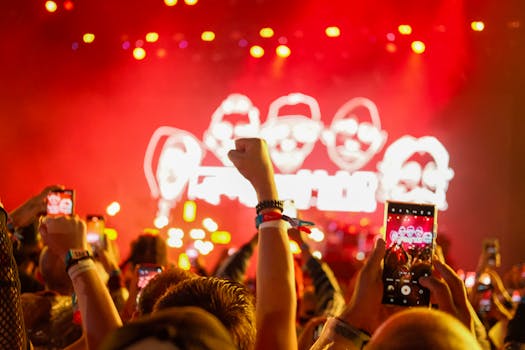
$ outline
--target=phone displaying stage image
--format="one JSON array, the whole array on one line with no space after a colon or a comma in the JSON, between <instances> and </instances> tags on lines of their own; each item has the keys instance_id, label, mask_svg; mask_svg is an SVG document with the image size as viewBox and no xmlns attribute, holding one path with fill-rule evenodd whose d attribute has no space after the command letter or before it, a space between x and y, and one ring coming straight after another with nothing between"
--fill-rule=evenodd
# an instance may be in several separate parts
<instances>
[{"instance_id":1,"label":"phone displaying stage image","mask_svg":"<svg viewBox=\"0 0 525 350\"><path fill-rule=\"evenodd\" d=\"M86 233L88 243L92 245L97 247L104 248L104 238L105 220L103 215L93 215L91 214L86 216L87 235Z\"/></svg>"},{"instance_id":2,"label":"phone displaying stage image","mask_svg":"<svg viewBox=\"0 0 525 350\"><path fill-rule=\"evenodd\" d=\"M70 189L66 189L62 190L57 190L49 192L46 198L46 215L50 216L73 215L74 211L74 190Z\"/></svg>"},{"instance_id":3,"label":"phone displaying stage image","mask_svg":"<svg viewBox=\"0 0 525 350\"><path fill-rule=\"evenodd\" d=\"M138 278L137 281L137 289L139 292L148 284L150 280L158 274L163 271L163 270L162 266L153 264L141 264L137 269Z\"/></svg>"},{"instance_id":4,"label":"phone displaying stage image","mask_svg":"<svg viewBox=\"0 0 525 350\"><path fill-rule=\"evenodd\" d=\"M389 202L385 203L385 231L386 251L384 259L383 280L384 288L382 302L388 304L407 306L427 306L431 303L429 290L421 286L418 281L421 276L430 276L432 268L432 258L434 250L435 235L437 222L437 210L434 205L424 204Z\"/></svg>"}]
</instances>

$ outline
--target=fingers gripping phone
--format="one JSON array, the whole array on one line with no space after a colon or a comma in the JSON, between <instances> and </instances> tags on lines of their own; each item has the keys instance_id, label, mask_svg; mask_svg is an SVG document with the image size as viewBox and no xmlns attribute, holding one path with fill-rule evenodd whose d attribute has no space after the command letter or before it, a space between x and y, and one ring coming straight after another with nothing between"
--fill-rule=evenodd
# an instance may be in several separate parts
<instances>
[{"instance_id":1,"label":"fingers gripping phone","mask_svg":"<svg viewBox=\"0 0 525 350\"><path fill-rule=\"evenodd\" d=\"M105 249L104 228L105 230L105 219L103 215L95 215L91 214L86 216L87 234L87 242L93 246Z\"/></svg>"},{"instance_id":2,"label":"fingers gripping phone","mask_svg":"<svg viewBox=\"0 0 525 350\"><path fill-rule=\"evenodd\" d=\"M46 215L51 216L74 215L74 190L70 189L65 189L63 190L55 190L49 192L46 198Z\"/></svg>"},{"instance_id":3,"label":"fingers gripping phone","mask_svg":"<svg viewBox=\"0 0 525 350\"><path fill-rule=\"evenodd\" d=\"M436 233L437 217L437 210L434 205L426 204L403 203L386 201L385 206L385 231L386 251L384 259L383 280L384 285L382 303L405 306L430 306L430 294L429 290L421 286L418 281L420 277L427 276L431 274Z\"/></svg>"}]
</instances>

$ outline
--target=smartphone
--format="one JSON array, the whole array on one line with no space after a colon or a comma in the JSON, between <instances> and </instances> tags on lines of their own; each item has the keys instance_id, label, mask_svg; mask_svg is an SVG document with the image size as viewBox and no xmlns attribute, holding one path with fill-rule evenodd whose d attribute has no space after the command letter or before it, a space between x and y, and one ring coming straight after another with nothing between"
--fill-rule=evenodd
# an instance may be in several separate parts
<instances>
[{"instance_id":1,"label":"smartphone","mask_svg":"<svg viewBox=\"0 0 525 350\"><path fill-rule=\"evenodd\" d=\"M486 258L487 264L488 266L493 267L499 267L500 263L499 244L499 240L497 239L485 239L483 242L483 250Z\"/></svg>"},{"instance_id":2,"label":"smartphone","mask_svg":"<svg viewBox=\"0 0 525 350\"><path fill-rule=\"evenodd\" d=\"M490 311L491 310L492 302L492 288L491 288L481 292L481 299L480 297L479 302L478 309L479 313L486 313Z\"/></svg>"},{"instance_id":3,"label":"smartphone","mask_svg":"<svg viewBox=\"0 0 525 350\"><path fill-rule=\"evenodd\" d=\"M155 276L163 271L163 267L161 265L151 264L142 264L138 266L137 271L138 276L137 283L137 290L140 292L149 282Z\"/></svg>"},{"instance_id":4,"label":"smartphone","mask_svg":"<svg viewBox=\"0 0 525 350\"><path fill-rule=\"evenodd\" d=\"M405 306L430 306L430 291L419 284L418 279L423 276L430 276L432 268L432 258L435 244L437 221L437 211L436 206L429 204L401 203L386 201L385 206L385 230L386 252L384 257L383 282L384 287L382 300L383 304L389 304Z\"/></svg>"},{"instance_id":5,"label":"smartphone","mask_svg":"<svg viewBox=\"0 0 525 350\"><path fill-rule=\"evenodd\" d=\"M57 190L49 192L46 199L46 215L50 216L73 215L74 211L74 190L70 189L66 189L62 190Z\"/></svg>"},{"instance_id":6,"label":"smartphone","mask_svg":"<svg viewBox=\"0 0 525 350\"><path fill-rule=\"evenodd\" d=\"M90 214L86 216L87 234L87 240L89 244L96 247L105 248L104 230L105 228L105 219L103 215L96 215Z\"/></svg>"}]
</instances>

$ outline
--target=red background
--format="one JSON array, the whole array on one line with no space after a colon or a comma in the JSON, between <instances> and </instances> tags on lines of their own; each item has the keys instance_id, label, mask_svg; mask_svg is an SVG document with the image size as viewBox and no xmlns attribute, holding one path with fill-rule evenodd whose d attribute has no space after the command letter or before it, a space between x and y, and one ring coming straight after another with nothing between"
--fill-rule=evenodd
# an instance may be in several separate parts
<instances>
[{"instance_id":1,"label":"red background","mask_svg":"<svg viewBox=\"0 0 525 350\"><path fill-rule=\"evenodd\" d=\"M1 69L0 100L1 200L10 210L49 184L60 183L77 190L77 213L102 213L110 202L118 200L123 210L108 223L119 231L119 243L125 256L129 241L152 223L157 203L150 196L142 168L145 149L154 130L163 124L185 130L200 138L208 127L212 113L227 95L234 92L246 94L260 110L264 122L269 104L278 97L295 91L314 96L320 104L323 122L328 126L338 108L352 97L365 96L377 103L383 127L388 133L387 146L406 133L415 136L433 135L440 140L451 154L450 166L456 171L447 195L449 209L439 214L439 230L452 241L451 256L459 267L474 269L483 237L500 237L504 266L525 260L525 236L523 228L524 162L525 2L518 0L500 2L448 0L440 1L263 1L259 0L201 1L195 6L180 4L167 8L160 0L122 1L75 1L73 11L66 11L59 0L59 10L52 14L45 11L43 1L3 1L0 6ZM234 236L232 244L236 246L250 238L254 211L226 198L219 207L199 203L198 217L210 216ZM151 30L160 33L159 43L143 45L149 55L141 62L120 46L125 39L133 43ZM320 142L303 166L307 169L325 169L332 173L337 169L328 159ZM411 24L415 32L409 37L396 36L397 53L385 52L386 35L403 23ZM323 224L333 219L356 223L363 215L313 212L303 214ZM259 60L249 57L248 49L237 46L240 37L266 48L266 56ZM293 53L287 60L276 60L273 52L280 36L285 36ZM428 49L422 56L410 52L410 40L424 40ZM342 29L341 38L325 38L323 28L334 23ZM258 30L269 25L277 32L273 39L260 39ZM214 30L218 38L209 44L198 39L203 30ZM479 33L470 30L470 20L483 19L487 29ZM366 215L374 225L382 224L382 204L374 215ZM96 33L95 41L88 45L80 41L84 32ZM384 152L380 152L364 169L374 171ZM204 162L207 166L219 163L209 152ZM190 44L185 50L177 47L182 37ZM158 48L167 50L164 59L154 55ZM181 207L174 209L174 220L180 220ZM72 42L80 42L78 50L72 50Z\"/></svg>"}]
</instances>

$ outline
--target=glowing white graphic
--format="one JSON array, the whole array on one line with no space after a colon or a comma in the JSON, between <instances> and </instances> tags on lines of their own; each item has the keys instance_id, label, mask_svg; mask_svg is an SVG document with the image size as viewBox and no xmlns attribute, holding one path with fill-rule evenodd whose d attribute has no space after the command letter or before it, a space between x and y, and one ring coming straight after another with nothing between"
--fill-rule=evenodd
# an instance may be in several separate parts
<instances>
[{"instance_id":1,"label":"glowing white graphic","mask_svg":"<svg viewBox=\"0 0 525 350\"><path fill-rule=\"evenodd\" d=\"M383 146L387 137L387 133L381 130L381 124L377 107L371 100L361 97L351 99L346 103L337 111L329 128L323 131L322 136L322 141L326 145L329 158L342 169L352 172L364 166Z\"/></svg>"},{"instance_id":2,"label":"glowing white graphic","mask_svg":"<svg viewBox=\"0 0 525 350\"><path fill-rule=\"evenodd\" d=\"M384 159L377 165L380 172L380 187L378 193L378 200L385 200L390 199L405 202L414 202L435 204L441 210L447 209L446 194L449 182L454 176L453 170L449 168L449 155L445 148L436 138L429 136L422 137L418 139L411 136L404 136L389 146L385 152ZM433 159L424 166L416 161L410 159L413 155L429 154Z\"/></svg>"},{"instance_id":3,"label":"glowing white graphic","mask_svg":"<svg viewBox=\"0 0 525 350\"><path fill-rule=\"evenodd\" d=\"M304 210L315 206L318 210L356 212L375 212L378 201L382 202L388 199L407 202L432 203L442 210L447 209L446 192L454 173L449 167L449 155L441 143L434 137L426 136L418 139L411 136L404 136L390 145L385 152L383 160L377 165L379 172L359 171L384 145L387 135L381 128L378 110L374 103L368 99L361 97L351 99L337 111L329 128L324 128L318 103L314 98L300 93L294 93L277 98L270 106L267 121L260 126L259 111L245 95L231 93L214 112L209 128L204 134L204 144L189 132L166 126L160 127L155 131L148 145L144 161L145 175L153 197L158 199L158 210L154 225L159 228L169 225L169 213L181 198L185 190L188 200L200 199L215 205L219 205L222 195L252 208L258 201L251 184L230 164L227 154L238 137L264 137L268 143L272 160L281 173L276 174L276 183L281 198L293 199L297 209ZM328 157L342 169L331 174L324 170L309 170L300 168L320 137L327 148ZM205 146L226 166L214 167L201 165L205 150ZM302 103L309 108L310 116L298 114L279 115L283 107L293 107ZM428 153L434 159L424 166L413 157ZM246 118L246 122L232 122L225 120L234 116ZM429 237L418 236L417 228L413 228L416 242L423 241ZM179 244L173 236L173 244Z\"/></svg>"},{"instance_id":4,"label":"glowing white graphic","mask_svg":"<svg viewBox=\"0 0 525 350\"><path fill-rule=\"evenodd\" d=\"M399 244L403 243L416 244L428 244L432 243L433 237L432 232L424 232L423 228L420 226L415 227L410 225L406 227L402 225L397 231L393 230L389 233L391 241Z\"/></svg>"},{"instance_id":5,"label":"glowing white graphic","mask_svg":"<svg viewBox=\"0 0 525 350\"><path fill-rule=\"evenodd\" d=\"M51 194L47 198L47 214L54 215L61 214L72 213L73 201L69 198L63 198L59 195Z\"/></svg>"},{"instance_id":6,"label":"glowing white graphic","mask_svg":"<svg viewBox=\"0 0 525 350\"><path fill-rule=\"evenodd\" d=\"M259 111L252 103L250 99L244 95L240 94L232 94L227 97L215 111L212 116L210 126L203 136L204 143L217 157L226 166L231 166L232 164L227 155L229 151L234 148L234 140L238 138L247 137L256 137L259 133L260 124ZM234 123L227 121L228 115L244 115L247 121Z\"/></svg>"},{"instance_id":7,"label":"glowing white graphic","mask_svg":"<svg viewBox=\"0 0 525 350\"><path fill-rule=\"evenodd\" d=\"M204 151L199 140L189 133L185 131L170 127L160 127L154 133L147 148L144 163L144 171L153 197L159 198L157 217L155 224L158 228L166 226L169 222L169 215L170 211L183 194L188 182L196 173L204 155ZM155 174L153 172L153 156L158 143L163 137L167 137L160 153Z\"/></svg>"},{"instance_id":8,"label":"glowing white graphic","mask_svg":"<svg viewBox=\"0 0 525 350\"><path fill-rule=\"evenodd\" d=\"M293 93L288 95L280 97L273 101L270 106L267 120L262 126L261 131L261 135L267 142L272 160L275 166L283 173L292 173L298 170L301 166L306 158L311 152L320 135L322 128L320 108L317 102L313 97L298 93ZM304 104L309 107L310 117L301 114L285 115L280 115L281 109L286 106L296 105L299 104Z\"/></svg>"}]
</instances>

